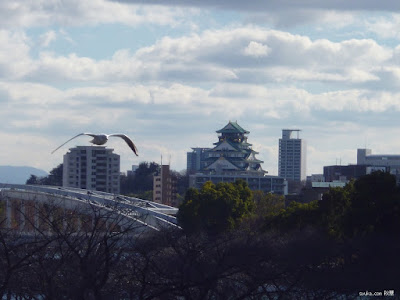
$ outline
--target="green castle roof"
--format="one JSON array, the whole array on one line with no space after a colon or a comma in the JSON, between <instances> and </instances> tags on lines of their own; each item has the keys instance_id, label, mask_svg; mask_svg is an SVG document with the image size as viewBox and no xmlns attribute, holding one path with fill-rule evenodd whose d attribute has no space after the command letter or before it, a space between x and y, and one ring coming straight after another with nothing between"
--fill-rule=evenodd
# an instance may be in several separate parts
<instances>
[{"instance_id":1,"label":"green castle roof","mask_svg":"<svg viewBox=\"0 0 400 300\"><path fill-rule=\"evenodd\" d=\"M233 133L248 134L249 132L237 124L237 122L233 122L229 121L229 123L223 128L215 132L220 133Z\"/></svg>"}]
</instances>

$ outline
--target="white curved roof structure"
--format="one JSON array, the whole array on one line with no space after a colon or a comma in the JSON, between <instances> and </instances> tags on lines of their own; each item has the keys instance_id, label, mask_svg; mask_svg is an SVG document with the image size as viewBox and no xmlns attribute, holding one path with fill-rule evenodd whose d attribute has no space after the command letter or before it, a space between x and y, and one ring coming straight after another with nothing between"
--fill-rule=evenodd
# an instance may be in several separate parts
<instances>
[{"instance_id":1,"label":"white curved roof structure","mask_svg":"<svg viewBox=\"0 0 400 300\"><path fill-rule=\"evenodd\" d=\"M68 202L68 206L73 206L92 205L106 210L110 210L125 217L133 222L138 222L142 224L148 229L156 231L166 227L174 227L178 229L176 216L178 209L176 208L145 200L121 195L115 195L103 192L85 190L81 189L50 186L11 184L6 184L0 183L0 195L6 198L25 200L33 200L43 202L56 199L65 201L64 203Z\"/></svg>"}]
</instances>

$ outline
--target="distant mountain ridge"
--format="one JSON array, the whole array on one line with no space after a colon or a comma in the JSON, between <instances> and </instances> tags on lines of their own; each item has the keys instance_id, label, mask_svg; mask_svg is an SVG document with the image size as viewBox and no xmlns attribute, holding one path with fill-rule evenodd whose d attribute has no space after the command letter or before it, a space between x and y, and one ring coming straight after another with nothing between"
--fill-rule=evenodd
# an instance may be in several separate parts
<instances>
[{"instance_id":1,"label":"distant mountain ridge","mask_svg":"<svg viewBox=\"0 0 400 300\"><path fill-rule=\"evenodd\" d=\"M49 174L45 171L37 168L26 166L0 166L0 183L21 184L25 184L28 179L29 179L31 175L40 176L38 177L46 176Z\"/></svg>"}]
</instances>

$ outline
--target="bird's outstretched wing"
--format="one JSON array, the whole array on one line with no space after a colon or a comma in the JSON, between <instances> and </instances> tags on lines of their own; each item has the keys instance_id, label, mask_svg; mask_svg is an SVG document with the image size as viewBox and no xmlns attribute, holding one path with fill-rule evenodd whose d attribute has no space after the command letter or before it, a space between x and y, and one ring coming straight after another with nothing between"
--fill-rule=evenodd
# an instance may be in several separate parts
<instances>
[{"instance_id":1,"label":"bird's outstretched wing","mask_svg":"<svg viewBox=\"0 0 400 300\"><path fill-rule=\"evenodd\" d=\"M90 133L81 133L77 135L68 140L57 148L50 153L52 154L57 150L66 144L70 141L82 135L88 135L94 137L97 135Z\"/></svg>"},{"instance_id":2,"label":"bird's outstretched wing","mask_svg":"<svg viewBox=\"0 0 400 300\"><path fill-rule=\"evenodd\" d=\"M112 134L108 136L110 137L112 136L119 137L125 140L125 141L135 154L137 157L138 155L138 151L135 145L131 139L127 136L124 134Z\"/></svg>"}]
</instances>

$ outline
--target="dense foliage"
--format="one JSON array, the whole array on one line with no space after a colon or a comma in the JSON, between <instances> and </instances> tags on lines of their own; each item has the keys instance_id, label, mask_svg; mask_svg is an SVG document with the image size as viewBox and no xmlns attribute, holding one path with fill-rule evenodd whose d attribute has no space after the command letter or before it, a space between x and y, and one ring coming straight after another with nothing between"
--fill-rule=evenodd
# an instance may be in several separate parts
<instances>
[{"instance_id":1,"label":"dense foliage","mask_svg":"<svg viewBox=\"0 0 400 300\"><path fill-rule=\"evenodd\" d=\"M120 182L121 194L138 197L142 199L153 200L153 176L160 171L160 165L154 162L141 162L135 172L120 176ZM188 176L179 173L171 170L171 176L173 176L176 184L176 189L179 198L185 193L188 187Z\"/></svg>"},{"instance_id":2,"label":"dense foliage","mask_svg":"<svg viewBox=\"0 0 400 300\"><path fill-rule=\"evenodd\" d=\"M158 163L152 162L141 162L138 167L133 174L127 175L122 175L120 178L120 184L121 194L130 195L136 195L144 194L147 192L152 195L153 185L153 178L154 174L158 172L160 167Z\"/></svg>"},{"instance_id":3,"label":"dense foliage","mask_svg":"<svg viewBox=\"0 0 400 300\"><path fill-rule=\"evenodd\" d=\"M69 214L60 219L43 216L43 220L47 220L48 231L40 231L29 238L17 232L0 229L0 299L200 299L322 299L326 296L336 296L336 292L309 286L307 282L312 282L314 274L304 272L321 260L325 254L309 255L315 248L315 243L305 243L301 236L318 241L319 236L311 232L301 232L295 237L283 238L276 234L248 235L246 231L238 230L212 237L203 234L187 236L181 231L164 231L147 236L133 235L135 227L125 227L124 231L108 230L104 225L108 217L98 211L94 211L93 221L94 227L88 230L79 230L73 226L60 227L59 224L73 224Z\"/></svg>"},{"instance_id":4,"label":"dense foliage","mask_svg":"<svg viewBox=\"0 0 400 300\"><path fill-rule=\"evenodd\" d=\"M38 228L38 234L27 240L21 233L10 230L0 229L0 290L0 298L12 297L23 299L304 299L359 299L360 292L373 292L394 291L395 299L400 289L400 260L398 256L400 249L400 191L392 175L380 172L371 174L350 183L344 188L332 188L323 196L323 200L309 203L292 203L285 208L283 197L259 192L252 193L244 182L214 185L208 182L200 191L189 189L179 213L179 220L186 230L163 231L145 236L132 236L134 226L123 231L109 230L104 233L105 216L95 210L91 221L98 225L89 231L79 230L73 226L67 226L60 230L59 224L74 224L67 220L58 220L51 213L44 216L50 226L58 228L55 235L46 235L50 231Z\"/></svg>"},{"instance_id":5,"label":"dense foliage","mask_svg":"<svg viewBox=\"0 0 400 300\"><path fill-rule=\"evenodd\" d=\"M35 175L31 175L29 179L26 182L26 184L39 185L47 185L58 186L62 186L63 170L63 164L61 164L51 170L48 176L43 177L39 177Z\"/></svg>"},{"instance_id":6,"label":"dense foliage","mask_svg":"<svg viewBox=\"0 0 400 300\"><path fill-rule=\"evenodd\" d=\"M245 181L237 181L234 183L219 183L216 185L211 182L206 182L200 190L192 188L187 191L184 201L179 208L179 212L177 216L179 222L184 229L189 233L194 232L205 231L209 233L217 233L236 228L244 218L253 212L254 208L254 203L252 199L252 193Z\"/></svg>"},{"instance_id":7,"label":"dense foliage","mask_svg":"<svg viewBox=\"0 0 400 300\"><path fill-rule=\"evenodd\" d=\"M343 239L364 236L370 233L382 233L386 234L391 233L400 233L400 190L396 183L396 179L393 175L383 172L376 172L369 175L362 177L358 180L349 182L344 188L331 188L328 192L324 194L322 201L315 201L304 204L293 202L285 209L277 214L271 214L267 215L267 227L277 228L283 230L292 230L312 226L321 230L333 237Z\"/></svg>"}]
</instances>

